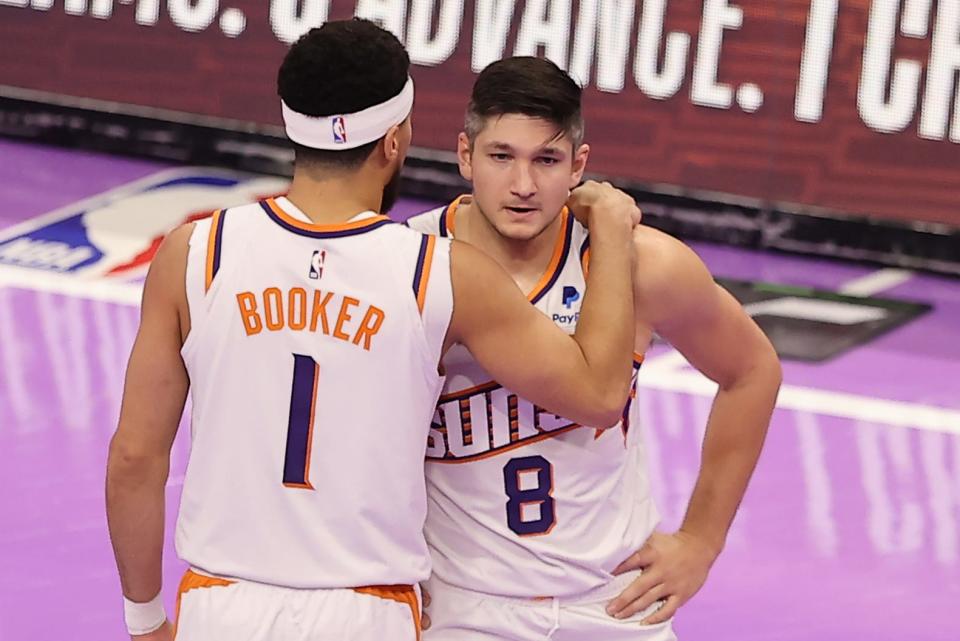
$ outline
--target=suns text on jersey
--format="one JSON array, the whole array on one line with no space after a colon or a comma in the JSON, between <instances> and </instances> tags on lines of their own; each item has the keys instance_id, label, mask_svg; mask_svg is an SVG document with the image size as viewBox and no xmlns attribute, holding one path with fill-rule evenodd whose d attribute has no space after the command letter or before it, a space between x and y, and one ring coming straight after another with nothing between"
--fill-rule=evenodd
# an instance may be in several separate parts
<instances>
[{"instance_id":1,"label":"suns text on jersey","mask_svg":"<svg viewBox=\"0 0 960 641\"><path fill-rule=\"evenodd\" d=\"M284 291L277 287L269 287L259 294L247 291L236 294L241 320L247 336L257 335L265 330L273 332L284 330L316 332L320 330L324 335L351 343L370 351L373 337L379 332L385 318L385 312L376 306L367 304L354 297L314 289L309 292L303 287L294 287Z\"/></svg>"},{"instance_id":2,"label":"suns text on jersey","mask_svg":"<svg viewBox=\"0 0 960 641\"><path fill-rule=\"evenodd\" d=\"M427 459L452 462L472 459L516 447L521 444L553 435L559 430L572 429L579 426L566 419L550 413L512 393L494 382L441 397L428 439Z\"/></svg>"}]
</instances>

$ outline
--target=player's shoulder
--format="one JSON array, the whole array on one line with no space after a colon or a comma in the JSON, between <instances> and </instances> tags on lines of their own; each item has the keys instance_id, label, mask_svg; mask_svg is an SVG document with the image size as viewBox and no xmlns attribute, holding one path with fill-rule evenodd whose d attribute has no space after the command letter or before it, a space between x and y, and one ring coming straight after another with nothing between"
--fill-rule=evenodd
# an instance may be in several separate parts
<instances>
[{"instance_id":1,"label":"player's shoulder","mask_svg":"<svg viewBox=\"0 0 960 641\"><path fill-rule=\"evenodd\" d=\"M426 265L430 265L432 269L440 264L445 264L452 259L450 240L406 224L395 223L378 228L379 244L381 248L398 259L402 266L413 260L416 264L418 274Z\"/></svg>"},{"instance_id":2,"label":"player's shoulder","mask_svg":"<svg viewBox=\"0 0 960 641\"><path fill-rule=\"evenodd\" d=\"M633 244L639 260L646 262L683 260L687 255L692 254L692 250L680 240L667 233L646 225L642 224L636 226L633 231Z\"/></svg>"},{"instance_id":3,"label":"player's shoulder","mask_svg":"<svg viewBox=\"0 0 960 641\"><path fill-rule=\"evenodd\" d=\"M713 283L712 277L706 266L692 248L673 236L645 225L639 225L634 229L633 240L635 251L635 264L634 291L639 301L658 301L657 306L665 311L671 307L671 303L684 304L684 299L701 295L706 287L712 287Z\"/></svg>"},{"instance_id":4,"label":"player's shoulder","mask_svg":"<svg viewBox=\"0 0 960 641\"><path fill-rule=\"evenodd\" d=\"M449 207L448 203L444 205L431 209L407 219L406 224L410 229L426 234L437 235L442 235L441 220Z\"/></svg>"},{"instance_id":5,"label":"player's shoulder","mask_svg":"<svg viewBox=\"0 0 960 641\"><path fill-rule=\"evenodd\" d=\"M179 226L164 237L152 262L153 263L177 262L179 258L185 258L189 246L190 240L197 226L197 222L188 222Z\"/></svg>"},{"instance_id":6,"label":"player's shoulder","mask_svg":"<svg viewBox=\"0 0 960 641\"><path fill-rule=\"evenodd\" d=\"M264 224L269 218L282 219L285 215L280 215L284 211L274 199L266 199L264 200L245 203L214 210L211 215L201 220L211 220L219 214L225 224L228 220L232 228L247 225Z\"/></svg>"},{"instance_id":7,"label":"player's shoulder","mask_svg":"<svg viewBox=\"0 0 960 641\"><path fill-rule=\"evenodd\" d=\"M696 260L696 256L691 249L678 239L666 233L646 225L642 224L636 226L632 232L634 249L637 257L636 265L648 278L664 274L668 275L692 258ZM590 248L590 238L589 229L579 221L575 221L572 237L571 250L577 247L582 247L581 254Z\"/></svg>"},{"instance_id":8,"label":"player's shoulder","mask_svg":"<svg viewBox=\"0 0 960 641\"><path fill-rule=\"evenodd\" d=\"M176 306L185 300L185 281L190 240L197 226L196 222L188 222L175 229L164 238L151 262L144 286L143 304L170 303Z\"/></svg>"},{"instance_id":9,"label":"player's shoulder","mask_svg":"<svg viewBox=\"0 0 960 641\"><path fill-rule=\"evenodd\" d=\"M253 201L231 206L220 210L238 214L247 214L251 212L256 212L262 214L268 210L272 210L279 207L274 197L261 200Z\"/></svg>"}]
</instances>

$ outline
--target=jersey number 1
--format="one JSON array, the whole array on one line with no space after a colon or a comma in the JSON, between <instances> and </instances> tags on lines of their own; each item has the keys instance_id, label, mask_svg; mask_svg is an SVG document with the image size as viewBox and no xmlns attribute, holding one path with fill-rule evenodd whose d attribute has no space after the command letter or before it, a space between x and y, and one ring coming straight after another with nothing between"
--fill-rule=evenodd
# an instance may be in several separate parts
<instances>
[{"instance_id":1,"label":"jersey number 1","mask_svg":"<svg viewBox=\"0 0 960 641\"><path fill-rule=\"evenodd\" d=\"M319 366L312 357L293 353L294 367L283 475L283 484L288 487L314 489L309 480L310 459L319 375Z\"/></svg>"},{"instance_id":2,"label":"jersey number 1","mask_svg":"<svg viewBox=\"0 0 960 641\"><path fill-rule=\"evenodd\" d=\"M553 484L553 465L541 455L510 459L503 469L505 491L509 500L506 504L507 524L512 531L521 536L527 536L548 534L556 523L555 502L552 496ZM522 476L536 474L536 486L521 490ZM537 519L525 520L525 508L529 509L535 506L539 506L539 515Z\"/></svg>"}]
</instances>

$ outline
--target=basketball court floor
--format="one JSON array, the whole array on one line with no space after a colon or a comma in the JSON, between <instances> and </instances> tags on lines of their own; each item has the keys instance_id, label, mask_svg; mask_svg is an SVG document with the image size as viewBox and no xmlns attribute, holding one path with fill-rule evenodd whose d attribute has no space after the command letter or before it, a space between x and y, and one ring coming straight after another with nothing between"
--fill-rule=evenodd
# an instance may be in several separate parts
<instances>
[{"instance_id":1,"label":"basketball court floor","mask_svg":"<svg viewBox=\"0 0 960 641\"><path fill-rule=\"evenodd\" d=\"M702 244L693 245L716 276L740 283L745 302L786 353L784 385L761 462L722 555L702 592L677 615L676 628L681 641L959 641L960 629L960 281L918 273ZM0 637L2 641L125 639L119 585L107 533L103 496L107 444L118 416L125 363L137 327L139 287L147 257L169 215L182 221L222 204L217 198L248 200L282 190L282 181L239 179L218 171L177 168L157 163L0 140ZM698 451L714 388L667 346L654 345L643 367L641 401L654 490L668 530L679 523L697 472ZM164 590L169 610L183 567L172 548L172 532L189 445L183 429L174 447L168 492ZM393 214L404 218L435 203L403 201Z\"/></svg>"}]
</instances>

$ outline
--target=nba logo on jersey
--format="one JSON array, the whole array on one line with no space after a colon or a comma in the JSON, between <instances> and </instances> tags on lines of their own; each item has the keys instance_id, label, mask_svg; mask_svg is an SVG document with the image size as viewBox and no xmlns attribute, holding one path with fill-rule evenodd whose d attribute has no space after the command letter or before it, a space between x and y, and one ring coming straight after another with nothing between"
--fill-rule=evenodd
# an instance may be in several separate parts
<instances>
[{"instance_id":1,"label":"nba logo on jersey","mask_svg":"<svg viewBox=\"0 0 960 641\"><path fill-rule=\"evenodd\" d=\"M562 304L569 310L575 302L580 299L580 294L576 288L572 286L564 286L562 294Z\"/></svg>"},{"instance_id":2,"label":"nba logo on jersey","mask_svg":"<svg viewBox=\"0 0 960 641\"><path fill-rule=\"evenodd\" d=\"M179 225L209 216L214 210L244 204L285 192L289 184L287 180L213 169L191 168L162 171L137 181L70 205L0 232L0 264L71 275L85 278L136 279L144 276L151 260L165 236Z\"/></svg>"},{"instance_id":3,"label":"nba logo on jersey","mask_svg":"<svg viewBox=\"0 0 960 641\"><path fill-rule=\"evenodd\" d=\"M318 251L314 251L312 256L309 273L309 278L317 280L321 278L322 275L326 252L322 250Z\"/></svg>"},{"instance_id":4,"label":"nba logo on jersey","mask_svg":"<svg viewBox=\"0 0 960 641\"><path fill-rule=\"evenodd\" d=\"M345 120L343 116L335 116L332 120L332 125L334 140L335 143L341 144L347 142L347 135L345 125Z\"/></svg>"}]
</instances>

